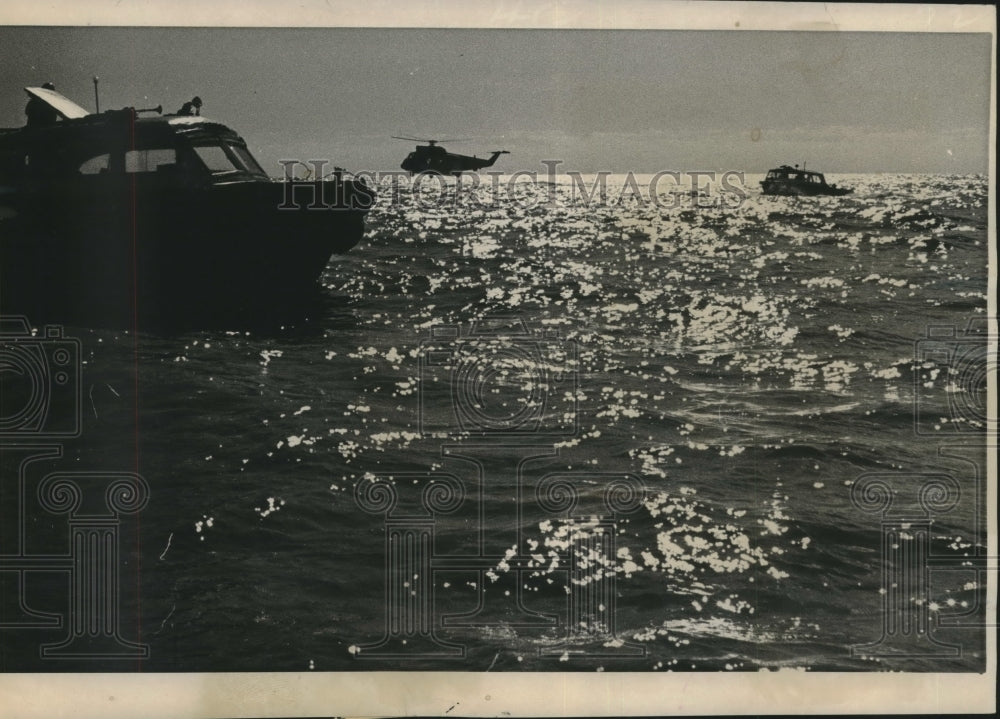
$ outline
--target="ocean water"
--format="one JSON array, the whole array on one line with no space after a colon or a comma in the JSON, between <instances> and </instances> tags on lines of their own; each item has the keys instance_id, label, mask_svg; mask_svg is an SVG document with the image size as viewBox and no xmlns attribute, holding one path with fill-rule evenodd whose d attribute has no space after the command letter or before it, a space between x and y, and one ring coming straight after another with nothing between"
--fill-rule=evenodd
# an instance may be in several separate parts
<instances>
[{"instance_id":1,"label":"ocean water","mask_svg":"<svg viewBox=\"0 0 1000 719\"><path fill-rule=\"evenodd\" d=\"M63 442L63 457L37 463L37 471L139 472L151 490L146 508L120 521L119 636L149 646L148 658L56 660L39 657L38 647L66 635L59 629L4 629L4 668L11 671L323 671L435 669L461 671L744 671L785 668L819 671L983 671L984 574L974 564L985 552L983 469L987 260L987 179L981 176L859 175L833 178L856 189L847 197L769 198L747 177L745 198L677 192L655 204L622 190L627 178L612 176L608 201L583 201L572 182L520 183L492 196L488 187L433 186L429 193L384 188L363 242L348 255L331 258L316 302L282 321L169 331L64 328L82 343L82 435ZM28 602L39 611L66 612L65 577L40 573L26 577ZM862 485L873 480L892 488L895 503L887 515ZM66 524L39 516L26 533L59 536ZM401 498L392 513L377 504L386 485ZM386 536L408 531L413 542L388 550ZM893 653L863 649L887 634ZM930 513L919 505L920 492L938 502Z\"/></svg>"}]
</instances>

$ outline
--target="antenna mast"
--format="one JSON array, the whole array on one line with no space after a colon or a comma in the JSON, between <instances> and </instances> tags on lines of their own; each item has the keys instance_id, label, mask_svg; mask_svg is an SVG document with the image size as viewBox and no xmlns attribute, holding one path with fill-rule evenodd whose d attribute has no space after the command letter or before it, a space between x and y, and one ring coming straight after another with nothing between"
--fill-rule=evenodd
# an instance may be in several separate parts
<instances>
[{"instance_id":1,"label":"antenna mast","mask_svg":"<svg viewBox=\"0 0 1000 719\"><path fill-rule=\"evenodd\" d=\"M99 102L98 87L99 76L94 76L93 78L95 97L95 103L96 113L99 114L100 112Z\"/></svg>"}]
</instances>

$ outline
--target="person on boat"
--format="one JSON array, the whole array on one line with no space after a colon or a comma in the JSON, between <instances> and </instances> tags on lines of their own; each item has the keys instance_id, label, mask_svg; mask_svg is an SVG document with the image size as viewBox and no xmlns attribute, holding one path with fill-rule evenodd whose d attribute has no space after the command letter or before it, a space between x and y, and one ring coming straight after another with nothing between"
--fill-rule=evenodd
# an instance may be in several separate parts
<instances>
[{"instance_id":1,"label":"person on boat","mask_svg":"<svg viewBox=\"0 0 1000 719\"><path fill-rule=\"evenodd\" d=\"M191 101L185 102L181 108L177 111L176 115L196 116L200 116L200 109L202 105L201 97L195 96Z\"/></svg>"},{"instance_id":2,"label":"person on boat","mask_svg":"<svg viewBox=\"0 0 1000 719\"><path fill-rule=\"evenodd\" d=\"M25 112L27 119L26 125L29 127L37 127L51 125L56 123L58 119L58 113L49 104L37 97L32 96L29 100L25 108ZM54 83L47 82L42 85L42 89L55 90Z\"/></svg>"}]
</instances>

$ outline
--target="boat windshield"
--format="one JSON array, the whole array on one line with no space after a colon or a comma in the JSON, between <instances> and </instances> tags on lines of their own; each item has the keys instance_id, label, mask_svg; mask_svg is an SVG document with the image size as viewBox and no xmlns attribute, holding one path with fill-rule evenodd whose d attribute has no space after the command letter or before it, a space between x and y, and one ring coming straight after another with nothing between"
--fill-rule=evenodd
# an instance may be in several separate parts
<instances>
[{"instance_id":1,"label":"boat windshield","mask_svg":"<svg viewBox=\"0 0 1000 719\"><path fill-rule=\"evenodd\" d=\"M234 173L246 173L255 175L264 176L264 171L246 148L232 143L195 145L193 149L214 177Z\"/></svg>"}]
</instances>

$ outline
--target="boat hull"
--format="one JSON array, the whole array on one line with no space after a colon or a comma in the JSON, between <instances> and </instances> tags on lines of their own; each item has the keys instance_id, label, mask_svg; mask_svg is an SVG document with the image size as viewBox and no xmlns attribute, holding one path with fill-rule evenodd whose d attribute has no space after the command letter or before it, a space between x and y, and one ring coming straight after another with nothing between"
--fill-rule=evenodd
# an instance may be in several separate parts
<instances>
[{"instance_id":1,"label":"boat hull","mask_svg":"<svg viewBox=\"0 0 1000 719\"><path fill-rule=\"evenodd\" d=\"M5 314L25 314L35 320L124 325L210 315L223 316L291 304L315 288L332 255L346 252L362 241L365 215L375 197L366 184L346 178L314 183L238 182L196 188L145 183L142 178L126 177L75 187L46 187L46 192L6 201L5 215L0 218L0 300Z\"/></svg>"},{"instance_id":2,"label":"boat hull","mask_svg":"<svg viewBox=\"0 0 1000 719\"><path fill-rule=\"evenodd\" d=\"M841 196L853 193L852 189L839 187L821 182L806 182L789 179L780 179L774 180L766 179L761 182L762 194L766 195L787 196Z\"/></svg>"}]
</instances>

